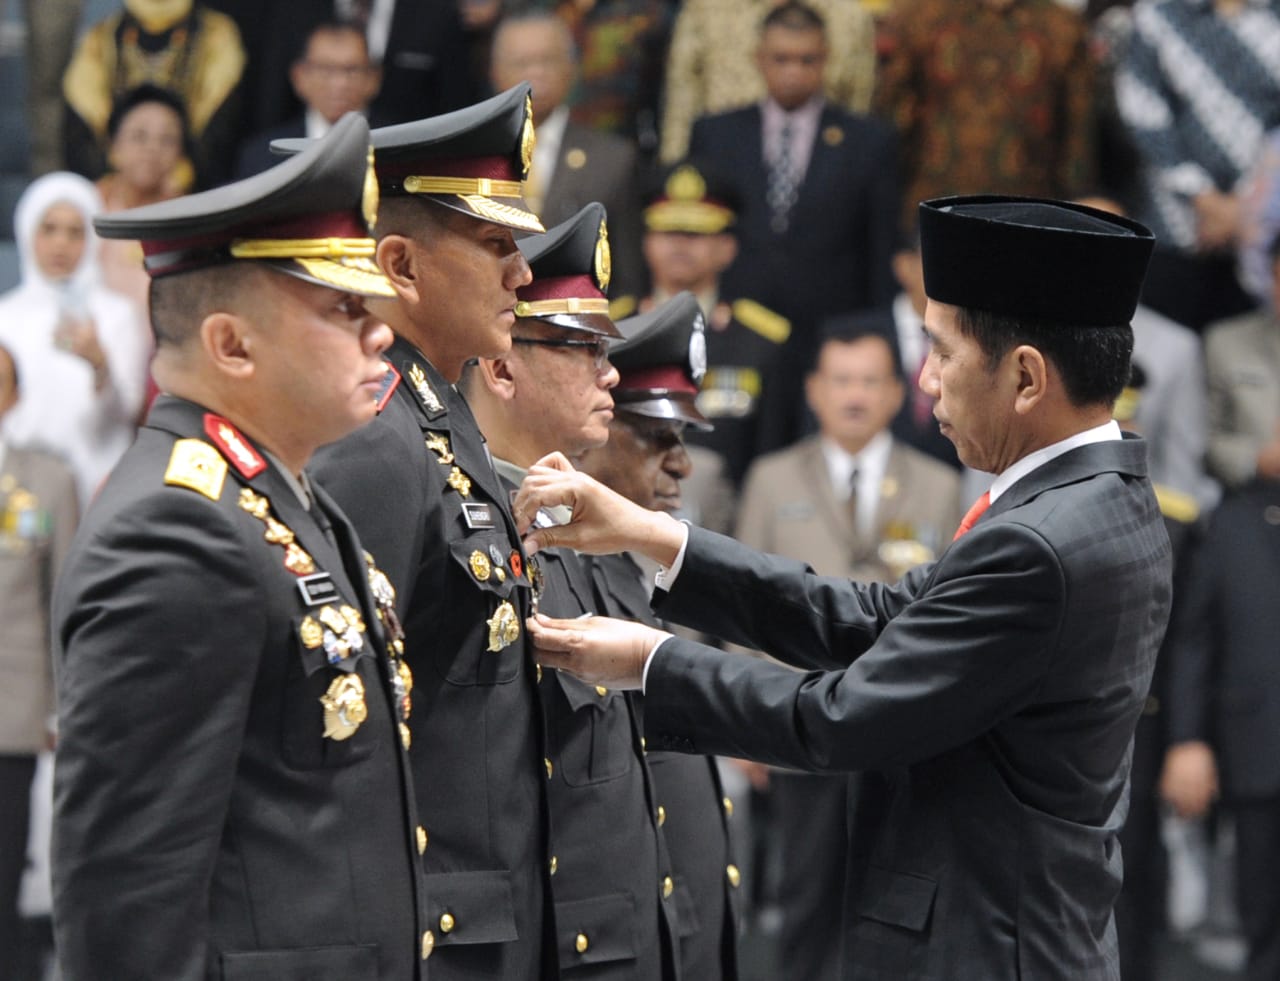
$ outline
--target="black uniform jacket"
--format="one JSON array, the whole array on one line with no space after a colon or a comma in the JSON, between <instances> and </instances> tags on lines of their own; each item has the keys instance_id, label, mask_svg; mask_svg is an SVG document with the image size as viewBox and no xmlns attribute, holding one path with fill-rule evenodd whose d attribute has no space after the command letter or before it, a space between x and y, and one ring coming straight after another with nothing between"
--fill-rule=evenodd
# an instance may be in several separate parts
<instances>
[{"instance_id":1,"label":"black uniform jacket","mask_svg":"<svg viewBox=\"0 0 1280 981\"><path fill-rule=\"evenodd\" d=\"M339 502L396 586L406 633L406 658L414 673L411 760L422 820L429 923L437 939L430 967L433 981L461 978L536 979L549 975L543 938L547 872L544 756L532 661L525 644L524 624L531 592L506 494L493 470L484 441L465 402L412 345L398 338L386 357L402 377L372 424L320 452L312 470Z\"/></svg>"},{"instance_id":2,"label":"black uniform jacket","mask_svg":"<svg viewBox=\"0 0 1280 981\"><path fill-rule=\"evenodd\" d=\"M547 721L549 782L555 873L552 879L560 963L565 977L611 981L670 981L677 977L677 910L671 864L657 819L657 804L642 745L640 727L631 694L588 685L560 671L543 671L539 688ZM568 549L548 549L535 556L540 584L539 611L555 617L574 617L595 610L587 560Z\"/></svg>"},{"instance_id":3,"label":"black uniform jacket","mask_svg":"<svg viewBox=\"0 0 1280 981\"><path fill-rule=\"evenodd\" d=\"M867 585L816 576L799 563L757 552L693 527L682 572L659 611L675 620L811 669L806 673L672 639L662 645L649 668L644 718L650 747L740 756L812 771L859 771L850 817L851 849L846 891L843 978L979 980L1056 978L1118 979L1113 907L1122 874L1116 835L1124 819L1132 740L1170 608L1170 545L1145 468L1145 444L1128 438L1078 447L1032 471L999 497L975 527L930 564L911 571L897 585Z\"/></svg>"},{"instance_id":4,"label":"black uniform jacket","mask_svg":"<svg viewBox=\"0 0 1280 981\"><path fill-rule=\"evenodd\" d=\"M163 395L81 525L55 596L60 702L53 860L55 935L63 977L71 981L129 978L238 981L400 981L419 977L423 934L421 884L413 847L415 819L385 636L369 589L370 571L354 532L330 498L318 489L310 511L245 437L230 435L225 480L202 491L166 481L166 474L196 484L223 459L207 439L207 413L192 403ZM323 697L359 679L367 718L343 739L327 738ZM237 469L236 461L260 470L248 479Z\"/></svg>"},{"instance_id":5,"label":"black uniform jacket","mask_svg":"<svg viewBox=\"0 0 1280 981\"><path fill-rule=\"evenodd\" d=\"M661 827L673 868L682 978L708 981L736 978L736 897L741 877L731 855L728 823L733 805L722 788L714 759L654 749L645 754L661 815ZM651 610L642 570L628 554L591 557L591 570L599 614L662 626ZM643 716L643 697L637 693L630 696Z\"/></svg>"}]
</instances>

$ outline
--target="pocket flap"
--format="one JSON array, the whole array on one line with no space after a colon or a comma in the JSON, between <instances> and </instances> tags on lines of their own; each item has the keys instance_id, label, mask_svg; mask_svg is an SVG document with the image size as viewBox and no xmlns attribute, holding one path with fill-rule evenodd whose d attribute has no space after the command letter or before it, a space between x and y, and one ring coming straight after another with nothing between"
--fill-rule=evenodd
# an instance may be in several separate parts
<instances>
[{"instance_id":1,"label":"pocket flap","mask_svg":"<svg viewBox=\"0 0 1280 981\"><path fill-rule=\"evenodd\" d=\"M917 932L923 932L928 924L938 884L934 880L919 874L898 872L872 866L869 870L857 911L859 915L890 925L901 927Z\"/></svg>"},{"instance_id":2,"label":"pocket flap","mask_svg":"<svg viewBox=\"0 0 1280 981\"><path fill-rule=\"evenodd\" d=\"M378 981L378 949L375 945L318 947L299 949L225 952L221 955L222 981Z\"/></svg>"},{"instance_id":3,"label":"pocket flap","mask_svg":"<svg viewBox=\"0 0 1280 981\"><path fill-rule=\"evenodd\" d=\"M480 589L505 599L509 597L523 577L515 577L510 566L511 549L505 538L496 533L472 535L450 543L450 553L455 562L462 567L466 577ZM505 526L501 530L505 535Z\"/></svg>"},{"instance_id":4,"label":"pocket flap","mask_svg":"<svg viewBox=\"0 0 1280 981\"><path fill-rule=\"evenodd\" d=\"M621 698L620 694L606 688L605 694L601 694L597 687L581 681L562 671L556 671L556 677L564 693L569 706L575 712L587 706L602 710L608 707L610 699L616 695Z\"/></svg>"},{"instance_id":5,"label":"pocket flap","mask_svg":"<svg viewBox=\"0 0 1280 981\"><path fill-rule=\"evenodd\" d=\"M565 971L579 966L634 959L636 955L634 929L636 909L632 895L621 893L555 904L559 961Z\"/></svg>"},{"instance_id":6,"label":"pocket flap","mask_svg":"<svg viewBox=\"0 0 1280 981\"><path fill-rule=\"evenodd\" d=\"M510 877L510 872L505 870L478 871L429 874L425 876L428 922L434 932L437 946L507 942L518 939Z\"/></svg>"}]
</instances>

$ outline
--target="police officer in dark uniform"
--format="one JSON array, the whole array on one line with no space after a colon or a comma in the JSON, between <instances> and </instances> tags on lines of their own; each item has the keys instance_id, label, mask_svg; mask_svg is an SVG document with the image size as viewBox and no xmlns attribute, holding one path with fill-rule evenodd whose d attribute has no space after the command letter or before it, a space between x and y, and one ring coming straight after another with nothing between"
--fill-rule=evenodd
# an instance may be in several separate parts
<instances>
[{"instance_id":1,"label":"police officer in dark uniform","mask_svg":"<svg viewBox=\"0 0 1280 981\"><path fill-rule=\"evenodd\" d=\"M687 427L704 431L711 428L694 402L705 366L704 317L693 295L684 291L662 305L618 324L626 339L611 348L609 356L621 378L613 393L616 409L607 444L584 455L579 467L627 498L647 508L674 511L680 508L680 483L692 469L682 440ZM737 978L736 937L736 898L741 876L731 854L728 823L734 804L724 793L714 759L656 750L645 755L657 795L659 820L671 857L674 874L682 978L705 981ZM649 605L652 580L629 553L589 557L598 613L660 625ZM642 704L642 696L633 692L631 697Z\"/></svg>"},{"instance_id":2,"label":"police officer in dark uniform","mask_svg":"<svg viewBox=\"0 0 1280 981\"><path fill-rule=\"evenodd\" d=\"M437 939L432 981L479 978L528 981L555 976L554 946L549 938L546 776L533 664L522 628L532 593L507 499L470 410L453 386L468 358L499 355L509 349L517 288L530 282L529 266L515 245L512 230L542 231L519 195L534 146L528 85L522 85L476 105L435 118L374 130L372 137L383 204L377 227L379 261L398 297L374 309L397 333L387 357L391 380L374 423L319 454L316 476L343 506L398 588L407 637L406 658L416 675L411 754L422 824L416 840L426 871L428 919Z\"/></svg>"},{"instance_id":3,"label":"police officer in dark uniform","mask_svg":"<svg viewBox=\"0 0 1280 981\"><path fill-rule=\"evenodd\" d=\"M418 978L432 945L414 847L415 807L403 738L413 698L391 586L332 499L309 481L303 468L314 450L372 420L390 332L366 311L362 298L392 293L374 264L368 224L377 208L366 123L352 113L312 150L257 177L207 193L95 219L103 237L141 239L151 277L156 379L162 388L145 425L93 504L69 555L54 601L59 667L59 727L54 838L54 922L63 978L90 979Z\"/></svg>"},{"instance_id":4,"label":"police officer in dark uniform","mask_svg":"<svg viewBox=\"0 0 1280 981\"><path fill-rule=\"evenodd\" d=\"M660 830L656 796L644 760L639 721L630 695L580 683L560 672L541 671L539 689L547 726L547 770L552 830L552 880L560 964L564 977L624 981L669 981L676 976L676 913L673 875ZM607 359L608 339L620 336L606 312L610 263L604 207L592 203L562 225L520 243L534 272L533 283L520 289L513 351L504 358L483 360L464 375L464 390L493 449L499 471L514 492L529 464L555 449L574 459L608 439L613 402L609 392L619 377ZM552 550L537 557L533 576L538 608L568 618L596 609L587 561L570 551Z\"/></svg>"},{"instance_id":5,"label":"police officer in dark uniform","mask_svg":"<svg viewBox=\"0 0 1280 981\"><path fill-rule=\"evenodd\" d=\"M785 416L779 398L787 387L780 371L792 331L790 321L770 308L768 298L721 295L721 274L738 252L734 232L739 199L731 184L695 162L687 161L668 169L646 194L644 252L654 286L651 296L637 302L633 297L619 297L610 307L616 318L647 311L683 289L695 293L707 319L707 369L698 398L699 411L715 424L712 432L688 432L689 442L714 450L726 460L734 485L740 485L750 461L759 453L791 441L771 432L767 423L769 415Z\"/></svg>"}]
</instances>

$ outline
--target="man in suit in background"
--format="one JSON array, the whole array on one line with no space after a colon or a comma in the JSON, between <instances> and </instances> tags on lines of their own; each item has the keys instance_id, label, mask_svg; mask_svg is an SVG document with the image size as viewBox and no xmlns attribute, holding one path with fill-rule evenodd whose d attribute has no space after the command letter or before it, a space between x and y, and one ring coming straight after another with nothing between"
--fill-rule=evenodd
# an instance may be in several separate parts
<instances>
[{"instance_id":1,"label":"man in suit in background","mask_svg":"<svg viewBox=\"0 0 1280 981\"><path fill-rule=\"evenodd\" d=\"M0 719L0 952L0 981L24 981L20 974L18 896L27 857L31 792L38 754L50 747L54 692L49 614L53 587L74 532L79 514L74 477L62 460L38 450L10 445L0 434L0 620L6 627L0 646L0 673L5 679L10 708ZM19 383L16 365L8 350L0 346L0 420L17 401Z\"/></svg>"},{"instance_id":2,"label":"man in suit in background","mask_svg":"<svg viewBox=\"0 0 1280 981\"><path fill-rule=\"evenodd\" d=\"M371 61L365 36L359 28L348 22L323 22L312 29L298 58L289 69L289 81L303 109L287 121L260 131L241 143L235 173L237 180L261 172L280 160L269 152L271 140L295 137L319 138L348 111L365 114L380 85L381 72Z\"/></svg>"},{"instance_id":3,"label":"man in suit in background","mask_svg":"<svg viewBox=\"0 0 1280 981\"><path fill-rule=\"evenodd\" d=\"M567 220L594 200L606 207L613 265L611 289L614 295L642 292L646 281L640 250L640 200L636 190L637 166L635 146L625 138L572 121L566 100L578 71L578 56L573 36L564 20L550 10L534 10L508 15L499 22L493 37L489 76L496 92L527 80L532 86L533 116L538 138L524 195L547 227Z\"/></svg>"},{"instance_id":4,"label":"man in suit in background","mask_svg":"<svg viewBox=\"0 0 1280 981\"><path fill-rule=\"evenodd\" d=\"M815 326L824 316L890 304L896 290L889 264L897 239L898 217L894 136L891 128L876 119L852 114L823 100L823 72L828 53L823 21L811 8L793 0L775 7L765 18L756 60L768 94L760 104L697 120L693 128L688 154L735 181L741 200L737 232L740 250L724 281L732 294L772 298L807 341L796 365L808 364Z\"/></svg>"},{"instance_id":5,"label":"man in suit in background","mask_svg":"<svg viewBox=\"0 0 1280 981\"><path fill-rule=\"evenodd\" d=\"M959 477L955 470L895 439L889 427L906 395L892 337L860 325L853 314L824 323L816 361L805 382L807 401L818 422L818 433L780 451L758 458L749 471L740 504L735 537L748 546L808 563L818 574L875 582L893 582L911 566L935 559L962 517ZM839 948L841 899L847 853L846 777L776 769L770 775L771 842L780 854L778 894L782 915L779 955L789 981L818 981L835 976Z\"/></svg>"},{"instance_id":6,"label":"man in suit in background","mask_svg":"<svg viewBox=\"0 0 1280 981\"><path fill-rule=\"evenodd\" d=\"M800 563L764 554L628 503L555 457L532 469L514 507L523 529L535 508L563 504L573 509L569 524L530 530L525 547L568 546L595 552L637 548L664 567L659 613L768 653L808 671L697 646L647 626L608 620L555 621L538 616L530 627L541 661L601 684L644 688L646 735L651 747L730 754L814 771L854 773L841 974L845 979L1067 977L1120 979L1113 906L1122 876L1117 834L1124 820L1132 741L1170 609L1171 548L1146 470L1140 438L1123 438L1110 413L1128 375L1132 317L1154 237L1140 224L1065 203L985 196L924 202L920 209L931 352L920 380L963 463L998 475L936 562L914 568L893 587L817 576Z\"/></svg>"}]
</instances>

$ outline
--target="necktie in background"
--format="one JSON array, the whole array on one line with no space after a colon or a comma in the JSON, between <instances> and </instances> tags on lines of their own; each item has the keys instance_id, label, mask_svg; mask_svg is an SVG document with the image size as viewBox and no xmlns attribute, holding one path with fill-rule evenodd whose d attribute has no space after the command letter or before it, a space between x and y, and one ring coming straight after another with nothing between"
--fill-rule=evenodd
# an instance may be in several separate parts
<instances>
[{"instance_id":1,"label":"necktie in background","mask_svg":"<svg viewBox=\"0 0 1280 981\"><path fill-rule=\"evenodd\" d=\"M969 531L990 505L990 491L983 493L974 503L965 514L954 536L953 541L958 539Z\"/></svg>"},{"instance_id":2,"label":"necktie in background","mask_svg":"<svg viewBox=\"0 0 1280 981\"><path fill-rule=\"evenodd\" d=\"M789 223L789 212L795 203L798 193L798 187L792 159L792 125L789 120L783 125L767 180L766 199L771 212L771 227L775 233L781 234L787 230Z\"/></svg>"}]
</instances>

